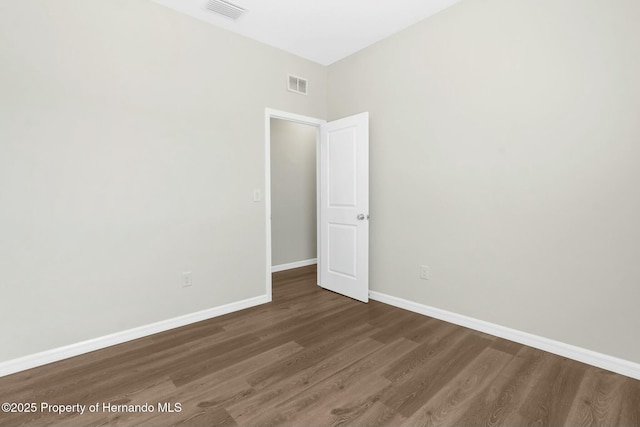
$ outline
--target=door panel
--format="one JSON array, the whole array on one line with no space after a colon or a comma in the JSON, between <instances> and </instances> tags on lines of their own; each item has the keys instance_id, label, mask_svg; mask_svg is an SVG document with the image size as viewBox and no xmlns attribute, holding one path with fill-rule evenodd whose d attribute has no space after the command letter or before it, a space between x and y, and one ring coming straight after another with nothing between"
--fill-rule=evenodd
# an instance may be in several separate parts
<instances>
[{"instance_id":1,"label":"door panel","mask_svg":"<svg viewBox=\"0 0 640 427\"><path fill-rule=\"evenodd\" d=\"M349 207L353 208L357 207L357 178L356 174L357 170L357 155L356 134L353 128L347 128L331 132L327 145L328 155L328 161L327 168L329 187L328 202L330 207L334 208L339 207Z\"/></svg>"},{"instance_id":2,"label":"door panel","mask_svg":"<svg viewBox=\"0 0 640 427\"><path fill-rule=\"evenodd\" d=\"M364 302L368 302L368 243L369 237L368 210L369 206L368 159L368 112L324 124L321 128L320 165L321 194L320 199L320 241L321 255L319 259L319 285L325 288Z\"/></svg>"},{"instance_id":3,"label":"door panel","mask_svg":"<svg viewBox=\"0 0 640 427\"><path fill-rule=\"evenodd\" d=\"M353 278L357 278L357 267L356 263L357 257L357 226L329 223L328 226L328 250L329 254L328 265L328 271L333 274L337 274Z\"/></svg>"}]
</instances>

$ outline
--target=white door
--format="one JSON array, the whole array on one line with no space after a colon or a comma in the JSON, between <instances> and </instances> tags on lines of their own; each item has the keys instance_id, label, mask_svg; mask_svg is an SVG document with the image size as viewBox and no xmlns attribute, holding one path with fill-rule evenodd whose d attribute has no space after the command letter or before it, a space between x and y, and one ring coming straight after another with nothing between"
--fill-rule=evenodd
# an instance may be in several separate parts
<instances>
[{"instance_id":1,"label":"white door","mask_svg":"<svg viewBox=\"0 0 640 427\"><path fill-rule=\"evenodd\" d=\"M355 115L321 125L320 158L320 231L319 286L363 302L368 302L369 285L368 280L369 205L369 160L368 113Z\"/></svg>"}]
</instances>

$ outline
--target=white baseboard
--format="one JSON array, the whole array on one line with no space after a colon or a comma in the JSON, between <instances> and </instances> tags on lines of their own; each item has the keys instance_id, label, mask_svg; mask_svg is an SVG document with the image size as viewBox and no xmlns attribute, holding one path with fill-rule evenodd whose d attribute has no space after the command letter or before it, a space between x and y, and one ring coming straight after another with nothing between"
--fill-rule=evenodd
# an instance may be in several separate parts
<instances>
[{"instance_id":1,"label":"white baseboard","mask_svg":"<svg viewBox=\"0 0 640 427\"><path fill-rule=\"evenodd\" d=\"M579 347L491 323L451 312L377 292L371 291L369 295L371 299L427 316L472 329L542 350L636 379L640 379L640 364Z\"/></svg>"},{"instance_id":2,"label":"white baseboard","mask_svg":"<svg viewBox=\"0 0 640 427\"><path fill-rule=\"evenodd\" d=\"M317 264L317 258L313 258L315 259L309 259L301 261L291 263L272 266L272 272L276 272L297 268L312 265Z\"/></svg>"},{"instance_id":3,"label":"white baseboard","mask_svg":"<svg viewBox=\"0 0 640 427\"><path fill-rule=\"evenodd\" d=\"M0 363L0 377L79 355L104 348L172 329L237 311L270 302L268 295L263 295L197 312L108 335L69 345L7 361Z\"/></svg>"}]
</instances>

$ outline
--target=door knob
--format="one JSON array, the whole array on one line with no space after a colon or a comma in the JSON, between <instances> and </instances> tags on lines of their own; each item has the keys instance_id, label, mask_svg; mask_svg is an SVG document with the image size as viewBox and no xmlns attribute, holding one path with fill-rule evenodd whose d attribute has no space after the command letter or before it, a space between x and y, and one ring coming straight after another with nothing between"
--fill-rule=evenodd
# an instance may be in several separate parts
<instances>
[{"instance_id":1,"label":"door knob","mask_svg":"<svg viewBox=\"0 0 640 427\"><path fill-rule=\"evenodd\" d=\"M359 214L357 217L358 220L363 220L365 219L365 215L363 214Z\"/></svg>"}]
</instances>

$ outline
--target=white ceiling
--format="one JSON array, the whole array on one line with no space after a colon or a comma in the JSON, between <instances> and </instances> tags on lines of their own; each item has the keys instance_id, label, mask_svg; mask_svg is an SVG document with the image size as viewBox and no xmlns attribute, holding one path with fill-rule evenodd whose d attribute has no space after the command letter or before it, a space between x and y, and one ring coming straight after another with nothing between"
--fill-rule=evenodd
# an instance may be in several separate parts
<instances>
[{"instance_id":1,"label":"white ceiling","mask_svg":"<svg viewBox=\"0 0 640 427\"><path fill-rule=\"evenodd\" d=\"M354 53L456 3L461 0L248 0L226 0L248 10L237 22L204 9L208 0L152 0L158 3L183 13L324 65L328 65Z\"/></svg>"}]
</instances>

